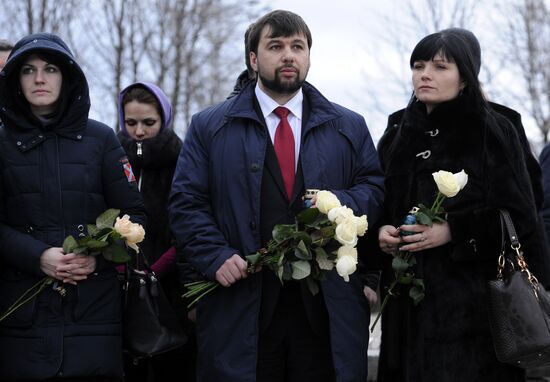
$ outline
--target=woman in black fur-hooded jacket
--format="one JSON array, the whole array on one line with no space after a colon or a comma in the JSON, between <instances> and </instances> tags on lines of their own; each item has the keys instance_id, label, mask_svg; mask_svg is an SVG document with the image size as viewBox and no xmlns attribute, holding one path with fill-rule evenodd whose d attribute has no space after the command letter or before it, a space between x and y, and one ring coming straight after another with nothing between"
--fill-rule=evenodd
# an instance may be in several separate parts
<instances>
[{"instance_id":1,"label":"woman in black fur-hooded jacket","mask_svg":"<svg viewBox=\"0 0 550 382\"><path fill-rule=\"evenodd\" d=\"M390 298L382 317L382 339L378 380L383 382L460 381L525 381L524 371L497 361L490 333L487 308L488 298L486 291L487 280L495 278L500 244L499 208L508 209L516 226L530 268L544 285L549 281L548 257L544 236L541 230L536 200L540 199L540 171L533 167L532 158L523 141L524 133L521 126L515 126L484 99L478 79L480 60L479 44L472 33L462 29L452 28L427 36L418 43L411 55L410 63L413 74L414 95L407 108L390 116L388 127L377 148L385 171L386 198L385 221L379 231L379 247L386 261L382 277L382 292L390 285L394 276L390 255L399 245L415 254L415 276L424 280L425 297L418 305L414 305L406 287L399 286L397 298ZM431 227L420 225L401 226L403 219L410 209L418 204L431 205L438 191L431 174L440 170L457 173L463 170L468 174L468 183L456 196L445 200L444 207L448 214L446 223L436 223ZM400 229L416 232L409 236L400 236Z\"/></svg>"}]
</instances>

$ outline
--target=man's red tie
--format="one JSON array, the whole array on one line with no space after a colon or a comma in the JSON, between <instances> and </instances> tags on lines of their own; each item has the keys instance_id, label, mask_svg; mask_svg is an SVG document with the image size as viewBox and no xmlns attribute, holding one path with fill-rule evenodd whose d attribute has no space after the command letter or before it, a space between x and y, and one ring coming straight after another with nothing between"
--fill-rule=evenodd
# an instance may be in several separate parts
<instances>
[{"instance_id":1,"label":"man's red tie","mask_svg":"<svg viewBox=\"0 0 550 382\"><path fill-rule=\"evenodd\" d=\"M286 107L278 107L273 111L280 119L280 121L275 132L274 145L275 150L281 171L288 199L292 198L292 194L295 178L295 143L293 133L287 118L289 111Z\"/></svg>"}]
</instances>

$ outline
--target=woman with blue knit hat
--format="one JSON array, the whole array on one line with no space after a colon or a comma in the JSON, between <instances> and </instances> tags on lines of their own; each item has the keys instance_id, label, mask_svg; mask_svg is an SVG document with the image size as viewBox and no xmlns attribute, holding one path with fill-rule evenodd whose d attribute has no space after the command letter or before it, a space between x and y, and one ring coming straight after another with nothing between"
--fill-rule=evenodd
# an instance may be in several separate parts
<instances>
[{"instance_id":1,"label":"woman with blue knit hat","mask_svg":"<svg viewBox=\"0 0 550 382\"><path fill-rule=\"evenodd\" d=\"M90 103L87 79L67 45L58 36L47 33L37 33L25 37L16 43L0 76L0 238L0 313L4 312L29 288L49 276L53 281L18 309L0 322L0 381L82 381L95 382L120 381L123 375L121 324L121 294L115 264L99 256L87 256L65 251L62 246L67 235L77 238L87 236L88 226L95 223L97 217L109 208L118 209L135 223L145 224L145 209L135 181L127 177L125 171L129 169L128 160L114 132L110 127L88 118Z\"/></svg>"},{"instance_id":2,"label":"woman with blue knit hat","mask_svg":"<svg viewBox=\"0 0 550 382\"><path fill-rule=\"evenodd\" d=\"M167 209L168 197L170 192L172 179L182 142L172 129L172 107L165 93L157 85L146 82L137 82L125 88L119 95L119 106L120 130L118 137L127 154L144 201L148 216L147 234L141 248L153 270L160 279L163 289L179 316L189 336L188 343L183 347L156 356L151 359L136 361L129 356L125 363L125 381L131 382L144 381L167 381L177 374L179 382L194 381L194 372L195 354L192 323L187 319L185 304L181 297L180 277L192 281L194 273L186 264L181 265L179 270L176 264L176 250L174 246L168 220Z\"/></svg>"}]
</instances>

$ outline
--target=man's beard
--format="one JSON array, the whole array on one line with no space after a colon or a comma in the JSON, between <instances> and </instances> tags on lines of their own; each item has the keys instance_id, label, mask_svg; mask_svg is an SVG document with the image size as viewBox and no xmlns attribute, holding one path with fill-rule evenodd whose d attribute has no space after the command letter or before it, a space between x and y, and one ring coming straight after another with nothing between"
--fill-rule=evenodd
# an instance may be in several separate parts
<instances>
[{"instance_id":1,"label":"man's beard","mask_svg":"<svg viewBox=\"0 0 550 382\"><path fill-rule=\"evenodd\" d=\"M283 94L288 95L293 94L299 90L305 81L305 78L303 79L300 78L300 73L298 70L296 78L292 81L288 81L282 82L279 72L276 72L274 79L268 79L262 75L262 73L258 72L258 76L260 79L263 86L272 91L279 94Z\"/></svg>"}]
</instances>

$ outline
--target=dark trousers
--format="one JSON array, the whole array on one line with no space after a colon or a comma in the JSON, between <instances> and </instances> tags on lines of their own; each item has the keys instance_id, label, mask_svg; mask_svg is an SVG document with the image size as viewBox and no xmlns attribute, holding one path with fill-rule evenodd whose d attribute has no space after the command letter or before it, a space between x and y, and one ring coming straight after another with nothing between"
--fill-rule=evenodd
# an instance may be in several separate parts
<instances>
[{"instance_id":1,"label":"dark trousers","mask_svg":"<svg viewBox=\"0 0 550 382\"><path fill-rule=\"evenodd\" d=\"M298 283L291 283L282 288L279 297L273 316L268 326L259 336L259 342L257 372L257 382L335 382L335 377L330 346L329 326L322 334L316 334L312 329L307 317Z\"/></svg>"}]
</instances>

